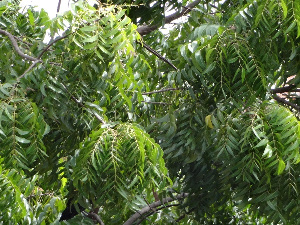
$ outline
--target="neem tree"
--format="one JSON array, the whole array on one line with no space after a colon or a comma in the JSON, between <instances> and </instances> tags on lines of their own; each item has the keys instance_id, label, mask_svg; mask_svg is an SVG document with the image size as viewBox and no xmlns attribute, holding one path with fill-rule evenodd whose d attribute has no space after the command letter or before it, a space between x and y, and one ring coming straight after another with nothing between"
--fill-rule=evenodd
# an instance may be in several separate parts
<instances>
[{"instance_id":1,"label":"neem tree","mask_svg":"<svg viewBox=\"0 0 300 225\"><path fill-rule=\"evenodd\" d=\"M32 8L21 12L17 1L0 1L0 185L0 220L8 224L173 224L243 224L250 222L257 224L284 223L297 225L300 209L299 205L300 161L299 147L300 129L299 119L300 21L300 4L299 0L189 1L102 1L92 6L83 1L77 1L69 11L51 20L43 9L39 13ZM185 15L188 21L175 24L165 35L157 29ZM165 17L165 11L173 8L175 13ZM43 41L48 35L51 39L48 44ZM72 213L77 215L73 218L65 221Z\"/></svg>"}]
</instances>

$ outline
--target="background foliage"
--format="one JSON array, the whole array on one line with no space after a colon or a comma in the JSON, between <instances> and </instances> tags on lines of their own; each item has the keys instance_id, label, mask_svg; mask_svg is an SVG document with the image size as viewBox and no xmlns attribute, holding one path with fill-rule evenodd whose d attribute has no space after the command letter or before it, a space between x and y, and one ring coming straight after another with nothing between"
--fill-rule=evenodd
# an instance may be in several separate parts
<instances>
[{"instance_id":1,"label":"background foliage","mask_svg":"<svg viewBox=\"0 0 300 225\"><path fill-rule=\"evenodd\" d=\"M140 24L164 26L166 9L184 10L189 1L106 1L94 7L83 1L76 1L71 10L50 19L44 10L37 11L33 8L20 9L17 1L0 1L0 148L0 193L0 220L13 224L94 224L91 215L98 214L105 224L122 224L137 211L159 199L185 192L189 195L173 204L163 204L156 212L150 211L135 223L154 224L268 224L272 223L297 224L299 213L300 156L299 151L300 126L299 119L299 68L300 4L298 0L228 1L200 1L187 15L187 22L175 24L165 35L159 29L142 37L135 31ZM71 204L85 212L67 221L59 221L63 210ZM177 70L142 48L145 42L176 66ZM6 31L12 34L22 52L34 58L29 60L18 53ZM43 41L50 35L49 43Z\"/></svg>"}]
</instances>

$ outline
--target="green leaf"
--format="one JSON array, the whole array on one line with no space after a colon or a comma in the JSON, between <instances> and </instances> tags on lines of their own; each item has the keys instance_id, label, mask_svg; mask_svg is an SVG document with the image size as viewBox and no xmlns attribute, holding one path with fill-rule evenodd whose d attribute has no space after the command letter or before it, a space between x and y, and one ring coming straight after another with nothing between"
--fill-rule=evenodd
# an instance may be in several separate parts
<instances>
[{"instance_id":1,"label":"green leaf","mask_svg":"<svg viewBox=\"0 0 300 225\"><path fill-rule=\"evenodd\" d=\"M98 48L103 52L110 56L111 54L111 52L110 52L103 47L102 45L98 44Z\"/></svg>"},{"instance_id":2,"label":"green leaf","mask_svg":"<svg viewBox=\"0 0 300 225\"><path fill-rule=\"evenodd\" d=\"M282 174L285 168L285 162L281 159L279 159L278 164L277 175L278 175Z\"/></svg>"},{"instance_id":3,"label":"green leaf","mask_svg":"<svg viewBox=\"0 0 300 225\"><path fill-rule=\"evenodd\" d=\"M16 141L22 143L30 143L30 140L16 136L15 137Z\"/></svg>"},{"instance_id":4,"label":"green leaf","mask_svg":"<svg viewBox=\"0 0 300 225\"><path fill-rule=\"evenodd\" d=\"M242 78L242 82L244 82L246 74L246 70L243 68L242 67L242 72L241 76Z\"/></svg>"},{"instance_id":5,"label":"green leaf","mask_svg":"<svg viewBox=\"0 0 300 225\"><path fill-rule=\"evenodd\" d=\"M284 14L283 18L285 19L287 15L287 11L289 11L287 9L286 0L281 0L281 5L283 12L283 16Z\"/></svg>"},{"instance_id":6,"label":"green leaf","mask_svg":"<svg viewBox=\"0 0 300 225\"><path fill-rule=\"evenodd\" d=\"M96 45L97 47L97 42L92 42L94 43L84 45L83 48L87 50L91 49L95 49Z\"/></svg>"},{"instance_id":7,"label":"green leaf","mask_svg":"<svg viewBox=\"0 0 300 225\"><path fill-rule=\"evenodd\" d=\"M214 61L213 63L212 63L209 65L208 66L203 72L203 74L209 73L210 72L215 68L216 64Z\"/></svg>"},{"instance_id":8,"label":"green leaf","mask_svg":"<svg viewBox=\"0 0 300 225\"><path fill-rule=\"evenodd\" d=\"M273 151L270 145L268 143L265 148L264 152L262 156L265 157L270 158L272 156L273 152Z\"/></svg>"},{"instance_id":9,"label":"green leaf","mask_svg":"<svg viewBox=\"0 0 300 225\"><path fill-rule=\"evenodd\" d=\"M294 13L297 24L298 30L297 34L297 38L299 38L300 36L300 1L295 0L293 3L294 5L294 11L295 9Z\"/></svg>"},{"instance_id":10,"label":"green leaf","mask_svg":"<svg viewBox=\"0 0 300 225\"><path fill-rule=\"evenodd\" d=\"M268 139L262 139L255 147L257 148L265 145L269 142Z\"/></svg>"},{"instance_id":11,"label":"green leaf","mask_svg":"<svg viewBox=\"0 0 300 225\"><path fill-rule=\"evenodd\" d=\"M125 25L131 22L130 18L126 16L125 16L123 20L119 23L119 26L123 27Z\"/></svg>"},{"instance_id":12,"label":"green leaf","mask_svg":"<svg viewBox=\"0 0 300 225\"><path fill-rule=\"evenodd\" d=\"M35 24L34 19L34 17L32 12L29 8L27 12L28 12L29 21L32 26L36 25Z\"/></svg>"},{"instance_id":13,"label":"green leaf","mask_svg":"<svg viewBox=\"0 0 300 225\"><path fill-rule=\"evenodd\" d=\"M290 26L283 32L286 34L288 34L297 24L297 23L295 20L294 22L290 24ZM299 36L299 33L298 34Z\"/></svg>"},{"instance_id":14,"label":"green leaf","mask_svg":"<svg viewBox=\"0 0 300 225\"><path fill-rule=\"evenodd\" d=\"M29 131L25 131L18 128L16 128L17 132L21 135L22 135L22 136L27 134L31 132Z\"/></svg>"},{"instance_id":15,"label":"green leaf","mask_svg":"<svg viewBox=\"0 0 300 225\"><path fill-rule=\"evenodd\" d=\"M80 30L85 32L88 31L94 31L98 30L98 26L94 25L92 26L85 26L81 28L80 29Z\"/></svg>"},{"instance_id":16,"label":"green leaf","mask_svg":"<svg viewBox=\"0 0 300 225\"><path fill-rule=\"evenodd\" d=\"M96 42L94 41L98 40L99 36L97 35L99 34L95 35L91 37L89 37L83 40L83 42Z\"/></svg>"}]
</instances>

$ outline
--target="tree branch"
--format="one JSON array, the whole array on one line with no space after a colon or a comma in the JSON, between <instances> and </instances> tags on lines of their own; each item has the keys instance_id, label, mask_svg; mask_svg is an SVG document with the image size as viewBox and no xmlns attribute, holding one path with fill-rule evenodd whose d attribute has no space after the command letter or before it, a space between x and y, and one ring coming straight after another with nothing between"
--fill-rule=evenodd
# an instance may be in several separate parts
<instances>
[{"instance_id":1,"label":"tree branch","mask_svg":"<svg viewBox=\"0 0 300 225\"><path fill-rule=\"evenodd\" d=\"M57 15L59 13L61 4L61 0L58 1L57 10Z\"/></svg>"},{"instance_id":2,"label":"tree branch","mask_svg":"<svg viewBox=\"0 0 300 225\"><path fill-rule=\"evenodd\" d=\"M69 36L71 33L68 34L60 37L58 37L45 47L42 51L38 56L38 59L40 59L45 52L54 44L59 41Z\"/></svg>"},{"instance_id":3,"label":"tree branch","mask_svg":"<svg viewBox=\"0 0 300 225\"><path fill-rule=\"evenodd\" d=\"M29 67L30 68L27 68L23 74L19 77L18 76L18 80L19 80L27 74L31 69L35 67L37 63L42 62L39 60L37 60L33 62Z\"/></svg>"},{"instance_id":4,"label":"tree branch","mask_svg":"<svg viewBox=\"0 0 300 225\"><path fill-rule=\"evenodd\" d=\"M143 208L139 211L137 212L128 219L123 225L131 225L144 214L149 212L153 210L153 208L157 208L157 207L169 202L171 202L175 200L182 199L186 198L188 195L188 193L184 193L177 195L175 198L169 197L162 199L162 201L157 201Z\"/></svg>"},{"instance_id":5,"label":"tree branch","mask_svg":"<svg viewBox=\"0 0 300 225\"><path fill-rule=\"evenodd\" d=\"M171 105L171 103L161 102L156 102L146 101L142 101L140 102L151 104L156 104L167 105Z\"/></svg>"},{"instance_id":6,"label":"tree branch","mask_svg":"<svg viewBox=\"0 0 300 225\"><path fill-rule=\"evenodd\" d=\"M177 67L174 65L168 60L156 51L149 46L143 42L142 43L138 42L139 43L150 52L152 53L160 59L161 59L168 64L173 68L176 70L177 70Z\"/></svg>"},{"instance_id":7,"label":"tree branch","mask_svg":"<svg viewBox=\"0 0 300 225\"><path fill-rule=\"evenodd\" d=\"M289 92L293 90L296 86L294 85L290 85L288 86L287 86L279 88L272 89L269 91L273 94L278 93Z\"/></svg>"},{"instance_id":8,"label":"tree branch","mask_svg":"<svg viewBox=\"0 0 300 225\"><path fill-rule=\"evenodd\" d=\"M7 35L10 40L15 50L22 58L32 61L37 61L41 62L42 61L37 58L35 58L31 56L24 54L20 49L13 35L10 33L4 30L0 29L0 34Z\"/></svg>"},{"instance_id":9,"label":"tree branch","mask_svg":"<svg viewBox=\"0 0 300 225\"><path fill-rule=\"evenodd\" d=\"M144 218L139 218L137 222L136 221L136 225L138 225L142 223L146 218L156 213L160 210L167 208L174 207L174 206L178 206L181 204L172 204L164 206L163 206L159 208L158 208L154 211L152 211L146 215L144 216L142 217Z\"/></svg>"},{"instance_id":10,"label":"tree branch","mask_svg":"<svg viewBox=\"0 0 300 225\"><path fill-rule=\"evenodd\" d=\"M183 7L184 10L179 11L172 14L164 18L164 24L167 24L179 18L188 13L196 6L200 3L200 0L196 0L188 5ZM153 31L158 29L160 27L157 25L151 25L153 26L147 25L142 25L144 26L140 26L137 28L137 32L142 36L150 33Z\"/></svg>"},{"instance_id":11,"label":"tree branch","mask_svg":"<svg viewBox=\"0 0 300 225\"><path fill-rule=\"evenodd\" d=\"M105 225L103 221L101 219L99 215L93 212L89 212L91 213L88 213L88 217L90 217L90 218L95 220L96 221L101 225Z\"/></svg>"},{"instance_id":12,"label":"tree branch","mask_svg":"<svg viewBox=\"0 0 300 225\"><path fill-rule=\"evenodd\" d=\"M158 91L146 92L142 93L142 95L149 95L157 93L165 92L169 91L182 90L182 88L165 88L167 89L156 90Z\"/></svg>"},{"instance_id":13,"label":"tree branch","mask_svg":"<svg viewBox=\"0 0 300 225\"><path fill-rule=\"evenodd\" d=\"M299 106L284 99L283 99L276 95L274 95L273 98L277 101L284 104L289 106L298 111L300 111L300 106Z\"/></svg>"}]
</instances>

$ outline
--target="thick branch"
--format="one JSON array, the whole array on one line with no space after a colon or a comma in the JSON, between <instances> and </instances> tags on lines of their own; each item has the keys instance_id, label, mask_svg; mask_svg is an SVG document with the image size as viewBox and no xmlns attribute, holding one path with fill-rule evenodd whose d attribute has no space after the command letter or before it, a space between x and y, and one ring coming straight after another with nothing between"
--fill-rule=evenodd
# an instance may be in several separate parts
<instances>
[{"instance_id":1,"label":"thick branch","mask_svg":"<svg viewBox=\"0 0 300 225\"><path fill-rule=\"evenodd\" d=\"M37 58L35 58L31 56L24 54L20 49L13 35L10 33L4 30L0 29L0 34L7 35L10 40L15 50L22 58L32 61L41 61Z\"/></svg>"},{"instance_id":2,"label":"thick branch","mask_svg":"<svg viewBox=\"0 0 300 225\"><path fill-rule=\"evenodd\" d=\"M156 213L160 210L167 208L174 207L174 206L178 206L181 204L176 203L178 204L172 204L160 207L161 208L155 208L157 209L153 210L146 215L143 216L143 218L139 218L139 219L136 223L136 225L138 225L142 223L146 218Z\"/></svg>"},{"instance_id":3,"label":"thick branch","mask_svg":"<svg viewBox=\"0 0 300 225\"><path fill-rule=\"evenodd\" d=\"M300 106L299 106L295 104L285 100L286 99L283 99L276 95L274 95L273 98L277 101L284 104L289 106L299 111L300 111Z\"/></svg>"},{"instance_id":4,"label":"thick branch","mask_svg":"<svg viewBox=\"0 0 300 225\"><path fill-rule=\"evenodd\" d=\"M287 86L279 88L271 89L271 91L269 91L273 94L278 93L289 92L293 90L296 86L294 85L291 85Z\"/></svg>"},{"instance_id":5,"label":"thick branch","mask_svg":"<svg viewBox=\"0 0 300 225\"><path fill-rule=\"evenodd\" d=\"M200 0L197 0L195 1L184 7L183 6L183 10L176 12L164 18L164 24L167 24L172 22L172 21L177 19L188 13L196 6L200 3ZM153 26L147 25L142 25L144 26L139 26L137 29L138 33L142 36L150 33L153 31L158 29L160 27L157 25L151 25Z\"/></svg>"},{"instance_id":6,"label":"thick branch","mask_svg":"<svg viewBox=\"0 0 300 225\"><path fill-rule=\"evenodd\" d=\"M105 225L103 221L101 219L99 215L93 212L89 213L88 212L89 217L95 220L101 225Z\"/></svg>"},{"instance_id":7,"label":"thick branch","mask_svg":"<svg viewBox=\"0 0 300 225\"><path fill-rule=\"evenodd\" d=\"M131 225L144 214L149 212L158 207L169 202L171 202L175 200L186 198L188 195L188 193L184 193L177 195L175 198L169 197L162 199L162 201L157 201L145 207L139 211L137 212L128 219L123 225Z\"/></svg>"}]
</instances>

